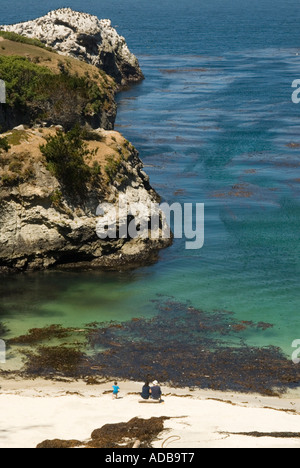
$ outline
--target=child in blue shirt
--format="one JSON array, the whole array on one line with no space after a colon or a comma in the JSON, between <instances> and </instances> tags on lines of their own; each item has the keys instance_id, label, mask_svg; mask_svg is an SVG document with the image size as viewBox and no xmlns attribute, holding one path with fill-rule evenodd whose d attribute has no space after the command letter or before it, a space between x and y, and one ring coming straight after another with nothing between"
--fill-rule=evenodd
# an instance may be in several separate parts
<instances>
[{"instance_id":1,"label":"child in blue shirt","mask_svg":"<svg viewBox=\"0 0 300 468\"><path fill-rule=\"evenodd\" d=\"M113 399L117 399L118 398L118 394L120 389L120 387L119 387L117 382L115 382L112 388L113 388Z\"/></svg>"}]
</instances>

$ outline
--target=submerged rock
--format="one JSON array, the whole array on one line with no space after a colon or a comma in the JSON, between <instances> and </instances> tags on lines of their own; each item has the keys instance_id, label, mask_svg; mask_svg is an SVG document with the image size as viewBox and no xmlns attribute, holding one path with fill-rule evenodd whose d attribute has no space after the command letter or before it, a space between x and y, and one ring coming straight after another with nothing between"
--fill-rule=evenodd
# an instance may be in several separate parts
<instances>
[{"instance_id":1,"label":"submerged rock","mask_svg":"<svg viewBox=\"0 0 300 468\"><path fill-rule=\"evenodd\" d=\"M60 54L74 57L98 67L106 73L114 78L117 83L123 86L131 82L136 82L143 79L143 74L141 70L137 59L130 51L124 38L118 34L116 30L111 26L111 21L106 19L101 20L96 17L89 14L74 11L70 8L63 8L51 12L40 18L30 21L13 25L5 26L1 26L0 29L6 31L13 32L26 37L39 39L43 43L51 47Z\"/></svg>"}]
</instances>

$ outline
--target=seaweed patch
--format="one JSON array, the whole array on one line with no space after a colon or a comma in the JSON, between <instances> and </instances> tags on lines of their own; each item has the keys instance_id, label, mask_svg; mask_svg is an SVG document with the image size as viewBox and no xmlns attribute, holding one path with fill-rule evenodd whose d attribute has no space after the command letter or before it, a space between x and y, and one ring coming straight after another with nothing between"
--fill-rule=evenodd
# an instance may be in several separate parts
<instances>
[{"instance_id":1,"label":"seaweed patch","mask_svg":"<svg viewBox=\"0 0 300 468\"><path fill-rule=\"evenodd\" d=\"M68 440L63 440L57 439L44 441L37 446L37 448L73 448L77 447L86 448L132 448L135 442L139 441L139 448L151 448L153 442L164 429L164 421L171 418L166 417L153 417L147 420L139 418L134 418L127 423L107 424L100 428L93 431L91 437L88 441Z\"/></svg>"},{"instance_id":2,"label":"seaweed patch","mask_svg":"<svg viewBox=\"0 0 300 468\"><path fill-rule=\"evenodd\" d=\"M281 393L292 387L300 386L300 369L277 347L256 347L247 345L247 338L257 334L268 334L273 325L265 322L237 321L233 313L226 311L207 312L188 304L160 298L154 302L158 314L151 318L135 318L126 322L94 323L87 325L84 330L84 341L79 345L77 341L78 333L74 335L75 342L56 346L34 345L28 350L21 350L25 355L24 375L49 377L62 376L85 379L92 377L127 379L138 381L155 378L167 384L177 387L192 387L220 390L231 390L241 392L258 392L265 395L273 395ZM58 328L59 333L64 337L64 330Z\"/></svg>"},{"instance_id":3,"label":"seaweed patch","mask_svg":"<svg viewBox=\"0 0 300 468\"><path fill-rule=\"evenodd\" d=\"M30 344L40 342L46 340L50 340L54 338L58 338L59 339L67 337L73 329L66 329L59 325L50 325L52 326L42 328L38 328L30 329L26 335L22 335L18 337L12 338L8 340L8 344Z\"/></svg>"}]
</instances>

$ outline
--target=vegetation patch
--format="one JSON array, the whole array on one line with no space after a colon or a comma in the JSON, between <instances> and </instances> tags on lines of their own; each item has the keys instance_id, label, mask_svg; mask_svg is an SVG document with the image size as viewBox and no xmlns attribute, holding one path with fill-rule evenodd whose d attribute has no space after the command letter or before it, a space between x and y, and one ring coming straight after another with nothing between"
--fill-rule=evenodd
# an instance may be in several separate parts
<instances>
[{"instance_id":1,"label":"vegetation patch","mask_svg":"<svg viewBox=\"0 0 300 468\"><path fill-rule=\"evenodd\" d=\"M35 121L46 121L52 124L60 124L69 129L77 123L84 123L101 114L107 95L97 82L92 80L89 76L80 76L70 73L67 67L62 66L58 74L46 67L38 65L25 57L17 56L8 56L0 55L0 78L6 82L7 102L8 108L17 113L21 123L31 123Z\"/></svg>"},{"instance_id":2,"label":"vegetation patch","mask_svg":"<svg viewBox=\"0 0 300 468\"><path fill-rule=\"evenodd\" d=\"M54 191L50 197L51 203L54 208L58 208L61 207L63 199L63 195L61 191L58 189Z\"/></svg>"},{"instance_id":3,"label":"vegetation patch","mask_svg":"<svg viewBox=\"0 0 300 468\"><path fill-rule=\"evenodd\" d=\"M11 146L15 146L19 145L24 141L28 140L28 135L26 131L24 130L16 130L14 129L5 137L9 145L10 145L9 148L10 150Z\"/></svg>"},{"instance_id":4,"label":"vegetation patch","mask_svg":"<svg viewBox=\"0 0 300 468\"><path fill-rule=\"evenodd\" d=\"M4 138L0 138L0 155L3 151L7 153L10 148L9 142L7 137L2 137Z\"/></svg>"},{"instance_id":5,"label":"vegetation patch","mask_svg":"<svg viewBox=\"0 0 300 468\"><path fill-rule=\"evenodd\" d=\"M110 155L106 157L105 172L107 176L110 183L112 183L115 179L117 175L120 171L124 158L123 154L122 154L117 157L114 155Z\"/></svg>"},{"instance_id":6,"label":"vegetation patch","mask_svg":"<svg viewBox=\"0 0 300 468\"><path fill-rule=\"evenodd\" d=\"M13 187L25 182L34 177L35 172L34 171L32 157L29 152L11 153L6 153L0 152L0 181L4 187Z\"/></svg>"},{"instance_id":7,"label":"vegetation patch","mask_svg":"<svg viewBox=\"0 0 300 468\"><path fill-rule=\"evenodd\" d=\"M97 166L90 167L85 163L85 158L93 156L97 153L97 149L93 150L89 150L87 145L82 138L81 130L78 125L68 132L58 131L56 135L52 136L51 135L46 138L47 142L45 145L41 145L40 149L46 160L48 168L53 174L63 185L69 195L77 195L82 198L86 195L87 189L87 184L92 182L94 176L100 175ZM59 201L57 193L54 201Z\"/></svg>"}]
</instances>

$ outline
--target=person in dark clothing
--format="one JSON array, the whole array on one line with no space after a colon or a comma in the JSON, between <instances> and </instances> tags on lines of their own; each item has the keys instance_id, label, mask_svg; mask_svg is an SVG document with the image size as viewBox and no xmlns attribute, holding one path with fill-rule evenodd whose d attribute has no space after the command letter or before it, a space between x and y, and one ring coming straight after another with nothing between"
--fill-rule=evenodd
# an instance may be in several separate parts
<instances>
[{"instance_id":1,"label":"person in dark clothing","mask_svg":"<svg viewBox=\"0 0 300 468\"><path fill-rule=\"evenodd\" d=\"M142 389L141 397L146 400L148 400L150 397L151 393L151 389L149 384L150 383L146 381Z\"/></svg>"},{"instance_id":2,"label":"person in dark clothing","mask_svg":"<svg viewBox=\"0 0 300 468\"><path fill-rule=\"evenodd\" d=\"M161 400L162 392L160 387L157 381L156 380L153 382L153 386L151 388L151 398L155 400Z\"/></svg>"}]
</instances>

